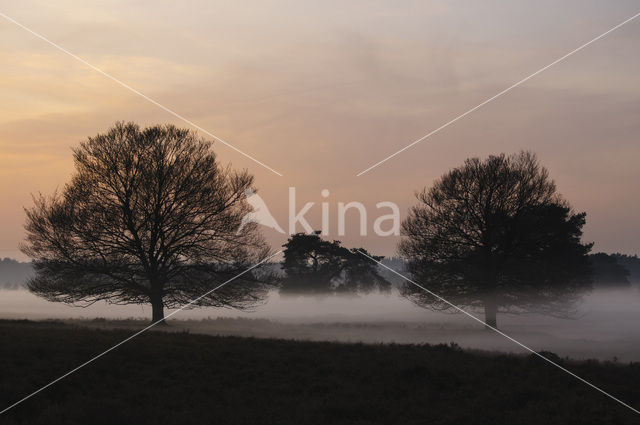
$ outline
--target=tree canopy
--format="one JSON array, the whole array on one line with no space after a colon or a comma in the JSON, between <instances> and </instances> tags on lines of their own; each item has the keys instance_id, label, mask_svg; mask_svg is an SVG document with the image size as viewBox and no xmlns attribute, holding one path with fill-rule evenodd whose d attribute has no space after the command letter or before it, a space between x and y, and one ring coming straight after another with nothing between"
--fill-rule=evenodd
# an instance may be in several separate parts
<instances>
[{"instance_id":1,"label":"tree canopy","mask_svg":"<svg viewBox=\"0 0 640 425\"><path fill-rule=\"evenodd\" d=\"M361 251L379 261L384 257L374 256L362 248L349 250L341 245L340 241L326 241L322 239L318 231L310 234L300 233L291 236L285 246L282 267L286 274L281 286L281 292L285 294L311 294L366 293L377 289L384 291L390 289L390 283L379 274L377 264L357 251Z\"/></svg>"},{"instance_id":2,"label":"tree canopy","mask_svg":"<svg viewBox=\"0 0 640 425\"><path fill-rule=\"evenodd\" d=\"M209 142L198 137L194 132L171 125L158 125L142 129L134 123L118 123L105 133L90 137L73 150L75 173L63 190L48 197L41 195L34 198L34 206L26 210L26 240L22 250L34 259L35 276L28 285L31 291L52 301L81 304L88 304L101 300L119 304L151 302L153 309L153 321L163 320L163 307L178 307L203 294L267 254L268 249L253 223L238 231L242 217L251 210L244 197L245 190L253 184L253 177L245 171L236 172L219 164ZM248 308L266 296L267 288L250 273L243 276L243 282L223 287L198 301L197 305Z\"/></svg>"},{"instance_id":3,"label":"tree canopy","mask_svg":"<svg viewBox=\"0 0 640 425\"><path fill-rule=\"evenodd\" d=\"M412 208L402 226L403 239L398 251L409 260L408 267L414 279L435 293L460 306L484 308L486 324L496 326L496 311L522 312L533 311L559 315L570 315L572 305L590 285L590 270L587 255L592 246L581 242L582 228L585 223L586 213L574 213L569 205L557 192L556 186L533 153L523 152L511 156L497 155L484 160L473 158L439 178L429 190L425 189L416 195L420 203ZM413 285L405 285L404 294L420 305L438 309L451 307Z\"/></svg>"}]
</instances>

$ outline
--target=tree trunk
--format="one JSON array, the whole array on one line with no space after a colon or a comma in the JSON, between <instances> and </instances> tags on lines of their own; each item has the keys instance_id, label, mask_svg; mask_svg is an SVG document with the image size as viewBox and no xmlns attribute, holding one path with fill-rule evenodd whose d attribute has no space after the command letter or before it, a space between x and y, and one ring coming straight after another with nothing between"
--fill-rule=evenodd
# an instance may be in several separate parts
<instances>
[{"instance_id":1,"label":"tree trunk","mask_svg":"<svg viewBox=\"0 0 640 425\"><path fill-rule=\"evenodd\" d=\"M161 295L151 295L152 315L152 323L157 323L157 325L166 325L164 318L164 306L163 301Z\"/></svg>"},{"instance_id":2,"label":"tree trunk","mask_svg":"<svg viewBox=\"0 0 640 425\"><path fill-rule=\"evenodd\" d=\"M485 319L486 329L497 328L497 306L495 301L489 298L485 303L484 310L485 308Z\"/></svg>"}]
</instances>

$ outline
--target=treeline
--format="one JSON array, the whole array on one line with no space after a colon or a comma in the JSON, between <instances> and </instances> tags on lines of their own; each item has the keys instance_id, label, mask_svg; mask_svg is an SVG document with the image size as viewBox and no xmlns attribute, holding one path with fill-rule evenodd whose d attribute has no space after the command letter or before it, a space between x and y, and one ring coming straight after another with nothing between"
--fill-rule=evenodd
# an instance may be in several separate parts
<instances>
[{"instance_id":1,"label":"treeline","mask_svg":"<svg viewBox=\"0 0 640 425\"><path fill-rule=\"evenodd\" d=\"M595 288L620 287L640 284L640 258L636 255L632 256L618 253L610 254L600 253L590 254L589 258L593 272L593 282ZM351 264L350 278L356 278L353 257L357 250L352 249L350 255L353 260L342 259L337 267L332 269L334 274L330 279L322 281L321 288L297 287L301 281L295 282L292 277L296 275L289 266L282 263L273 263L265 267L285 282L284 292L344 292L348 289L354 289L353 285L361 285L360 290L366 289L361 283L348 282L346 272ZM33 268L31 262L22 262L9 258L0 259L0 289L21 289L26 287L26 282L33 274ZM402 282L402 278L381 265L374 265L369 259L370 264L362 268L358 273L365 272L356 279L360 280L369 273L373 280L365 286L372 284L365 292L369 291L379 283L383 283L379 289L385 290ZM387 267L403 274L407 271L407 261L400 257L383 257L377 256L378 261ZM313 242L309 245L327 246L327 241L321 242L321 238L316 235L307 237ZM331 257L325 256L320 259L321 262L331 261ZM328 272L328 265L321 265L322 273ZM341 244L338 240L328 244ZM286 277L289 270L289 278Z\"/></svg>"},{"instance_id":2,"label":"treeline","mask_svg":"<svg viewBox=\"0 0 640 425\"><path fill-rule=\"evenodd\" d=\"M33 275L33 268L31 262L20 262L16 260L8 258L0 259L0 289L20 289L26 287L26 281Z\"/></svg>"},{"instance_id":3,"label":"treeline","mask_svg":"<svg viewBox=\"0 0 640 425\"><path fill-rule=\"evenodd\" d=\"M296 276L296 272L291 267L292 263L273 263L265 267L284 282L284 292L326 292L340 292L360 286L359 290L367 292L382 284L378 289L386 290L391 286L395 286L402 281L400 277L386 268L369 261L365 261L365 256L355 262L356 265L361 261L367 266L357 271L354 267L354 255L359 255L355 249L350 250L343 248L335 251L344 253L350 251L351 260L343 257L337 266L330 266L326 264L320 264L320 269L316 269L316 277L312 280L323 283L319 287L297 286L303 282L292 280L296 278L310 276ZM640 258L636 255L632 256L618 253L610 254L600 253L590 254L589 258L593 272L593 283L595 288L620 287L640 284ZM0 259L0 289L21 289L26 287L26 282L33 274L33 268L31 262L22 262L9 258ZM400 257L383 257L377 256L378 261L388 268L403 274L407 271L407 261ZM312 250L307 251L307 262L316 249L336 245L340 245L339 241L328 242L324 241L317 235L305 235L309 248L315 246ZM321 256L318 261L323 262L334 261L340 256ZM357 282L368 275L374 279L363 286L363 282ZM329 279L317 280L324 273L332 274ZM350 279L356 278L356 282L349 282L346 275L350 267ZM306 269L304 273L310 273L311 269ZM301 261L301 257L297 257L296 261Z\"/></svg>"},{"instance_id":4,"label":"treeline","mask_svg":"<svg viewBox=\"0 0 640 425\"><path fill-rule=\"evenodd\" d=\"M640 284L640 258L636 255L631 256L623 254L617 253L609 255L615 259L616 263L624 268L628 271L628 280L633 284Z\"/></svg>"}]
</instances>

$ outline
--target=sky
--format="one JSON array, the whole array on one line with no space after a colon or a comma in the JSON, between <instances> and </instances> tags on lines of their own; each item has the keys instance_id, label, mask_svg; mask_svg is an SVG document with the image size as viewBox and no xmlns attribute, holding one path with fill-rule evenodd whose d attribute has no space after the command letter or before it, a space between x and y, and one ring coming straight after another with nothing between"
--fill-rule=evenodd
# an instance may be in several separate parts
<instances>
[{"instance_id":1,"label":"sky","mask_svg":"<svg viewBox=\"0 0 640 425\"><path fill-rule=\"evenodd\" d=\"M526 150L535 151L575 210L587 212L584 240L595 243L594 251L640 253L639 193L640 125L640 17L424 141L359 177L359 172L639 12L636 1L373 1L121 2L0 2L1 12L283 174L279 176L217 141L214 145L220 161L255 174L257 190L278 222L287 225L289 187L296 187L297 203L316 202L306 217L315 228L321 227L321 202L328 202L330 238L340 238L347 247L365 247L376 254L394 255L399 237L360 236L356 214L348 218L346 235L337 237L337 202L360 201L367 207L369 234L376 216L389 212L376 210L376 202L396 202L403 218L415 200L414 194L469 157ZM26 258L17 249L24 236L24 207L31 206L31 194L48 194L65 186L73 171L71 148L88 137L105 131L117 121L134 121L143 126L166 122L189 128L186 123L0 16L0 257ZM265 228L265 234L275 249L286 241L286 236Z\"/></svg>"}]
</instances>

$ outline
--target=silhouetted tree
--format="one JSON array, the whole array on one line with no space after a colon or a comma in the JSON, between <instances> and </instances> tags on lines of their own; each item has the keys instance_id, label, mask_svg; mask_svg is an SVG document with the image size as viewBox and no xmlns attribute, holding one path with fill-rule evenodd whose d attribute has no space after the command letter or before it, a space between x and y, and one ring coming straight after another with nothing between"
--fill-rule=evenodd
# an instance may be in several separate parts
<instances>
[{"instance_id":1,"label":"silhouetted tree","mask_svg":"<svg viewBox=\"0 0 640 425\"><path fill-rule=\"evenodd\" d=\"M353 248L344 253L343 269L344 273L343 279L337 287L337 291L356 293L366 293L374 290L387 291L390 289L391 285L390 281L381 275L381 271L377 263L366 257L367 256L373 258L377 261L381 261L384 257L374 255L363 248Z\"/></svg>"},{"instance_id":2,"label":"silhouetted tree","mask_svg":"<svg viewBox=\"0 0 640 425\"><path fill-rule=\"evenodd\" d=\"M443 175L432 187L417 194L420 203L412 208L402 227L403 238L398 251L409 260L408 269L417 281L428 289L459 306L484 307L486 325L496 326L496 312L501 311L517 312L534 311L558 315L569 315L571 306L590 285L590 272L587 256L592 244L582 244L580 240L586 213L575 214L558 193L554 183L532 153L523 152L510 156L491 156L482 162L479 158L468 159L463 165ZM416 287L407 283L404 294L419 305L446 310L451 307Z\"/></svg>"},{"instance_id":3,"label":"silhouetted tree","mask_svg":"<svg viewBox=\"0 0 640 425\"><path fill-rule=\"evenodd\" d=\"M381 290L388 290L390 285L388 281L379 275L377 263L358 253L358 249L349 249L342 247L339 241L326 241L319 237L320 231L309 234L299 233L291 236L284 246L284 257L282 267L286 274L281 286L281 293L298 294L360 293L369 292L376 289ZM363 252L380 261L383 257L376 257L361 248Z\"/></svg>"},{"instance_id":4,"label":"silhouetted tree","mask_svg":"<svg viewBox=\"0 0 640 425\"><path fill-rule=\"evenodd\" d=\"M75 173L62 192L47 198L41 195L34 198L35 206L27 210L27 238L22 250L33 258L36 275L28 284L31 291L49 300L86 305L102 300L117 304L151 303L153 321L164 320L163 309L179 306L203 294L265 255L268 249L253 224L246 225L241 232L237 232L243 216L250 211L243 192L253 183L253 177L246 172L235 172L218 164L210 143L197 137L194 132L169 125L141 129L134 123L118 123L105 133L89 138L74 149ZM238 282L225 286L200 300L196 305L244 308L252 306L266 295L267 288L249 272Z\"/></svg>"},{"instance_id":5,"label":"silhouetted tree","mask_svg":"<svg viewBox=\"0 0 640 425\"><path fill-rule=\"evenodd\" d=\"M628 287L630 284L629 280L630 272L622 265L618 264L616 257L605 253L596 253L589 256L591 266L592 264L594 285L598 286L619 287Z\"/></svg>"}]
</instances>

